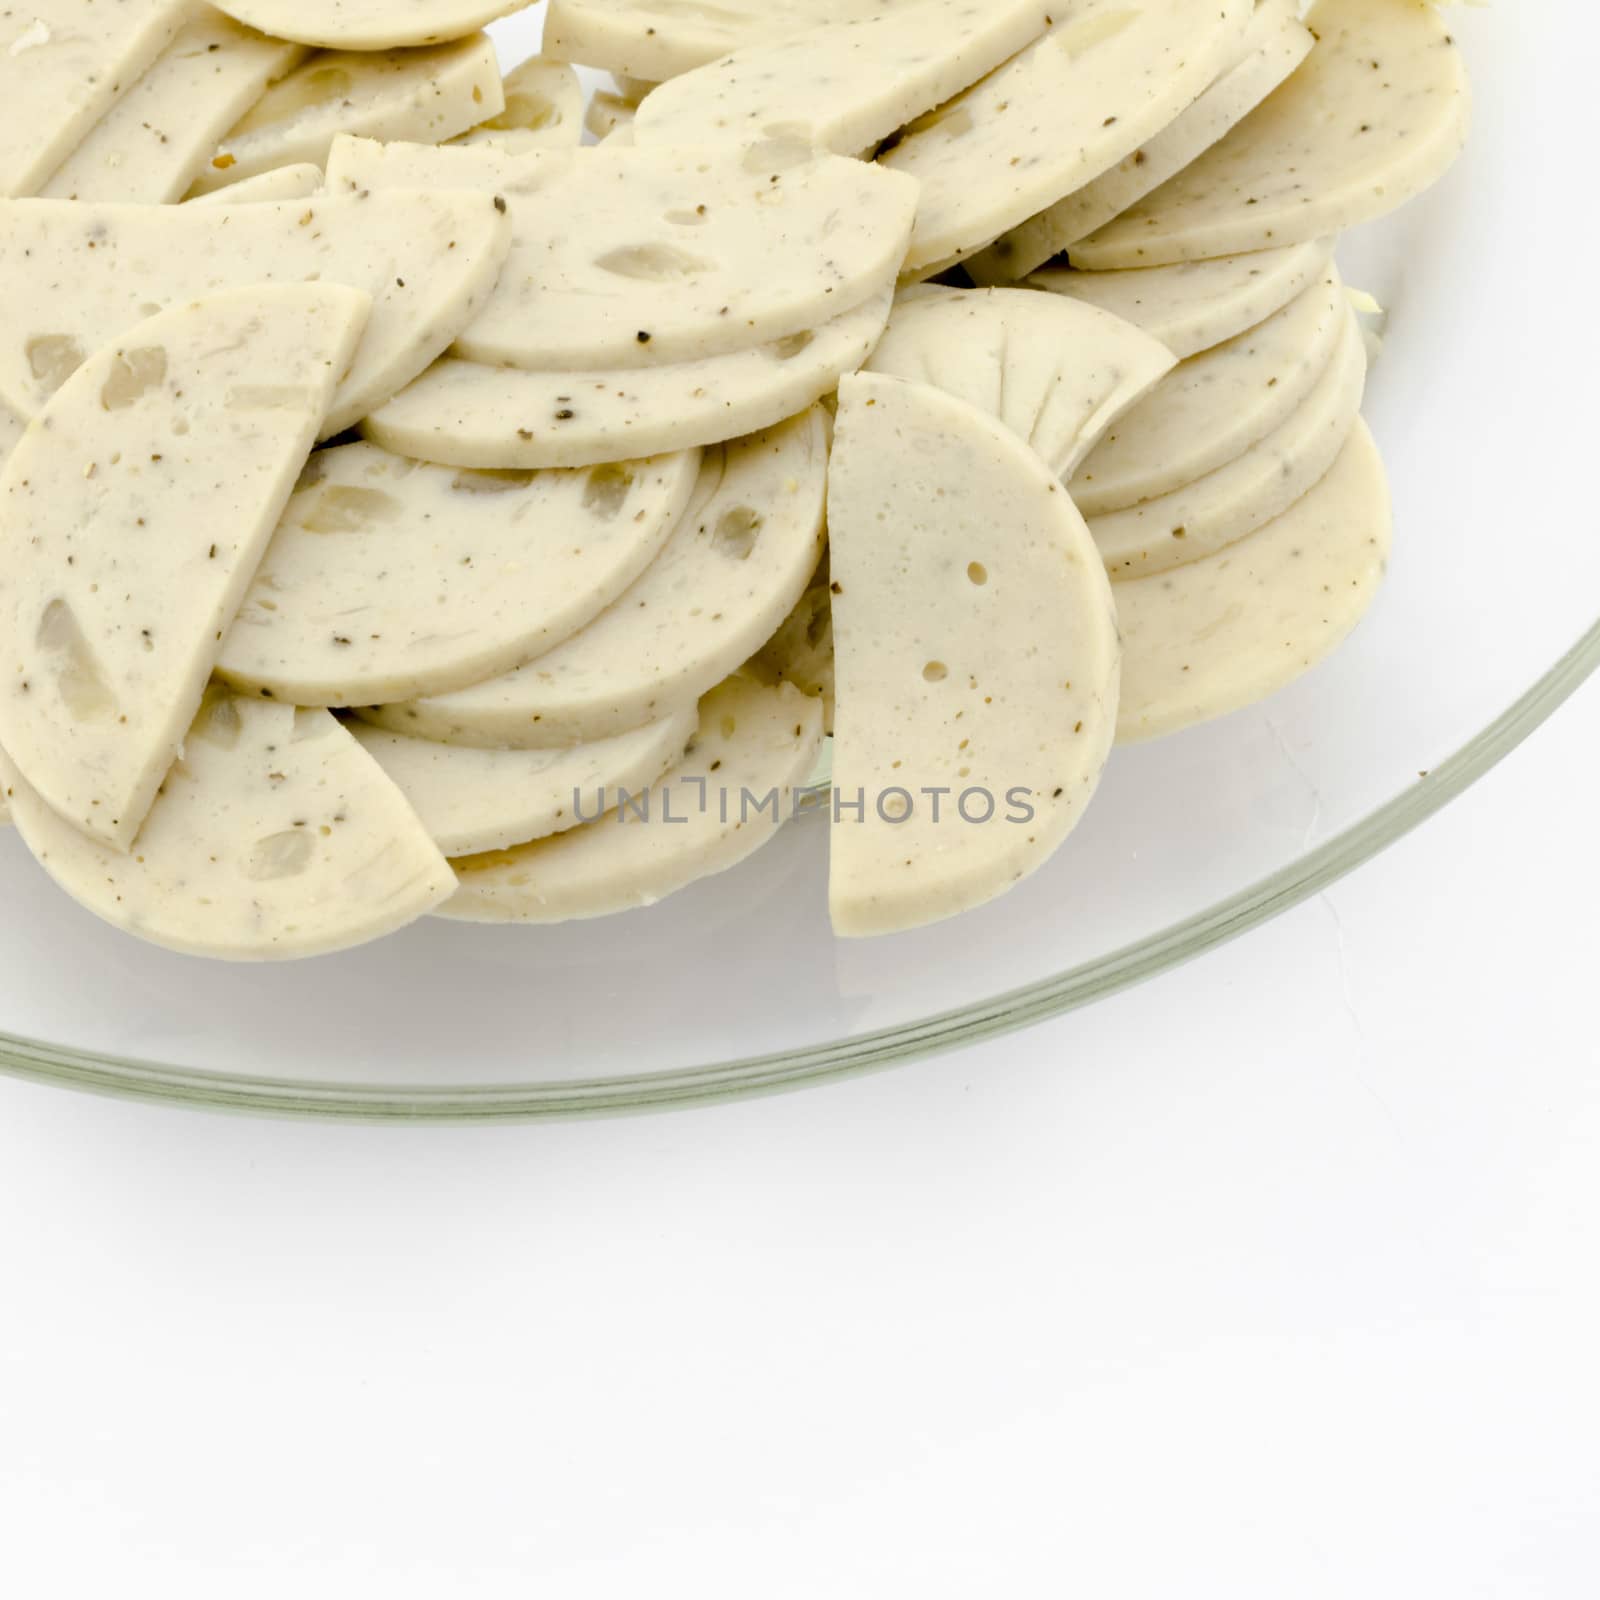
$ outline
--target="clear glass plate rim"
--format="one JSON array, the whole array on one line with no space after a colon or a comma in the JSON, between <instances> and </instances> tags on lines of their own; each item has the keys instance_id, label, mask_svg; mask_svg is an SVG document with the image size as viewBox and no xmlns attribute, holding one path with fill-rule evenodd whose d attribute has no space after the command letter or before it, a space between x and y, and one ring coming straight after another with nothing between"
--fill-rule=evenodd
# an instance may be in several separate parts
<instances>
[{"instance_id":1,"label":"clear glass plate rim","mask_svg":"<svg viewBox=\"0 0 1600 1600\"><path fill-rule=\"evenodd\" d=\"M1135 986L1251 930L1333 884L1421 824L1498 764L1558 709L1600 665L1600 625L1597 620L1531 688L1462 748L1357 823L1262 880L1163 930L1047 979L917 1021L796 1049L655 1073L510 1085L438 1084L398 1088L338 1082L312 1084L84 1052L0 1031L0 1072L86 1090L200 1107L359 1120L515 1120L609 1114L705 1103L792 1088L909 1062L1034 1025Z\"/></svg>"}]
</instances>

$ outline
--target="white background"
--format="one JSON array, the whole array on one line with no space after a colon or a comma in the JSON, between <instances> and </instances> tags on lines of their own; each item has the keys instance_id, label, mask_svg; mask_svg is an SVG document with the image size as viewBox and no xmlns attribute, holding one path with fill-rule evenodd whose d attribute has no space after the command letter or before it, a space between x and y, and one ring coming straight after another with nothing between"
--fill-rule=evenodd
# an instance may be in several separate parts
<instances>
[{"instance_id":1,"label":"white background","mask_svg":"<svg viewBox=\"0 0 1600 1600\"><path fill-rule=\"evenodd\" d=\"M830 1596L1346 1597L1584 1597L1600 1592L1600 1056L1596 1042L1597 682L1468 796L1331 893L1179 973L1031 1033L868 1079L759 1102L616 1121L484 1128L321 1126L137 1107L0 1079L0 1592L36 1600L65 1596Z\"/></svg>"}]
</instances>

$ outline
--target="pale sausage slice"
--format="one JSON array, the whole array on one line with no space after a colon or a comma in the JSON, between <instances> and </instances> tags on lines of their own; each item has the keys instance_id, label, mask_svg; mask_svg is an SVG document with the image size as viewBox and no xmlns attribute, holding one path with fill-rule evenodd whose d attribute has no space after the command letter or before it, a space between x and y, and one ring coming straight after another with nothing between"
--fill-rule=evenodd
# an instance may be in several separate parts
<instances>
[{"instance_id":1,"label":"pale sausage slice","mask_svg":"<svg viewBox=\"0 0 1600 1600\"><path fill-rule=\"evenodd\" d=\"M1296 69L1314 45L1313 36L1298 19L1299 0L1259 0L1244 40L1244 53L1166 128L1101 176L1009 232L967 263L967 271L980 283L1013 282L1098 229L1194 161L1252 111Z\"/></svg>"},{"instance_id":2,"label":"pale sausage slice","mask_svg":"<svg viewBox=\"0 0 1600 1600\"><path fill-rule=\"evenodd\" d=\"M700 703L698 731L684 760L634 801L582 827L512 849L459 858L452 862L461 886L437 914L471 921L547 923L594 917L650 905L696 881L732 867L766 843L793 813L796 789L813 769L821 740L821 706L787 684L772 688L735 676L712 690Z\"/></svg>"},{"instance_id":3,"label":"pale sausage slice","mask_svg":"<svg viewBox=\"0 0 1600 1600\"><path fill-rule=\"evenodd\" d=\"M1079 820L1096 787L1115 727L1120 657L1110 587L1087 530L1063 488L1037 458L994 419L937 389L870 373L843 382L828 486L836 689L833 774L837 805L831 832L830 909L837 934L886 934L938 920L996 897L1046 861Z\"/></svg>"},{"instance_id":4,"label":"pale sausage slice","mask_svg":"<svg viewBox=\"0 0 1600 1600\"><path fill-rule=\"evenodd\" d=\"M300 199L316 194L323 186L323 171L314 163L296 163L275 168L235 184L186 199L183 203L190 205L240 205L259 202Z\"/></svg>"},{"instance_id":5,"label":"pale sausage slice","mask_svg":"<svg viewBox=\"0 0 1600 1600\"><path fill-rule=\"evenodd\" d=\"M574 69L565 64L532 56L503 77L504 110L448 141L451 145L484 144L516 153L541 148L564 148L578 145L584 128L583 88Z\"/></svg>"},{"instance_id":6,"label":"pale sausage slice","mask_svg":"<svg viewBox=\"0 0 1600 1600\"><path fill-rule=\"evenodd\" d=\"M917 224L904 270L911 276L927 276L976 252L995 238L1108 170L1169 124L1240 52L1254 0L1064 0L1050 10L1055 23L1045 35L1010 61L918 122L880 160L922 183Z\"/></svg>"},{"instance_id":7,"label":"pale sausage slice","mask_svg":"<svg viewBox=\"0 0 1600 1600\"><path fill-rule=\"evenodd\" d=\"M21 438L27 423L8 408L0 404L0 465L2 465Z\"/></svg>"},{"instance_id":8,"label":"pale sausage slice","mask_svg":"<svg viewBox=\"0 0 1600 1600\"><path fill-rule=\"evenodd\" d=\"M699 696L748 658L774 633L805 587L822 549L828 431L819 407L782 425L705 453L695 494L666 547L630 588L580 632L517 670L457 692L363 712L392 730L474 745L546 746L592 740L637 726Z\"/></svg>"},{"instance_id":9,"label":"pale sausage slice","mask_svg":"<svg viewBox=\"0 0 1600 1600\"><path fill-rule=\"evenodd\" d=\"M518 0L395 0L223 0L219 8L262 32L331 50L378 51L397 47L432 45L462 37L519 8Z\"/></svg>"},{"instance_id":10,"label":"pale sausage slice","mask_svg":"<svg viewBox=\"0 0 1600 1600\"><path fill-rule=\"evenodd\" d=\"M549 57L608 70L614 74L655 83L687 72L745 45L773 40L836 21L870 19L889 9L903 7L909 0L718 0L715 5L692 0L552 0L547 12L541 49Z\"/></svg>"},{"instance_id":11,"label":"pale sausage slice","mask_svg":"<svg viewBox=\"0 0 1600 1600\"><path fill-rule=\"evenodd\" d=\"M364 420L366 435L400 453L458 465L492 468L581 466L714 444L765 429L801 412L835 388L841 375L859 368L882 332L893 295L888 288L868 303L811 331L737 353L652 367L581 373L528 372L451 359L442 360Z\"/></svg>"},{"instance_id":12,"label":"pale sausage slice","mask_svg":"<svg viewBox=\"0 0 1600 1600\"><path fill-rule=\"evenodd\" d=\"M834 701L834 656L828 564L826 556L810 584L768 642L746 663L746 670L766 683L788 682L823 704L824 732L832 733Z\"/></svg>"},{"instance_id":13,"label":"pale sausage slice","mask_svg":"<svg viewBox=\"0 0 1600 1600\"><path fill-rule=\"evenodd\" d=\"M307 54L305 47L262 35L208 8L187 24L124 96L105 114L39 192L46 197L82 200L118 200L154 204L176 202L185 194L222 137L272 83L297 66Z\"/></svg>"},{"instance_id":14,"label":"pale sausage slice","mask_svg":"<svg viewBox=\"0 0 1600 1600\"><path fill-rule=\"evenodd\" d=\"M393 932L442 903L455 889L454 875L396 786L329 713L245 699L214 688L206 698L129 853L121 853L75 829L49 808L0 754L0 776L22 839L53 879L93 914L137 937L182 953L232 960L283 960L331 953Z\"/></svg>"},{"instance_id":15,"label":"pale sausage slice","mask_svg":"<svg viewBox=\"0 0 1600 1600\"><path fill-rule=\"evenodd\" d=\"M1095 270L1151 266L1302 243L1373 219L1398 207L1440 178L1460 152L1467 135L1471 99L1465 68L1443 10L1428 0L1320 0L1307 20L1319 43L1296 72L1248 118L1192 165L1071 250L1074 265Z\"/></svg>"},{"instance_id":16,"label":"pale sausage slice","mask_svg":"<svg viewBox=\"0 0 1600 1600\"><path fill-rule=\"evenodd\" d=\"M842 155L858 155L976 81L1038 37L1048 24L1052 0L916 0L867 19L846 19L777 41L750 45L658 87L639 108L634 135L639 146L750 144L781 134Z\"/></svg>"},{"instance_id":17,"label":"pale sausage slice","mask_svg":"<svg viewBox=\"0 0 1600 1600\"><path fill-rule=\"evenodd\" d=\"M512 154L486 146L445 148L339 140L330 156L326 179L332 193L382 192L394 188L468 188L501 197L512 219L512 246L494 293L455 343L454 354L466 360L530 370L592 371L699 360L802 334L863 304L893 284L917 207L915 185L866 163L812 152L789 141L768 141L749 150L646 150L612 146Z\"/></svg>"},{"instance_id":18,"label":"pale sausage slice","mask_svg":"<svg viewBox=\"0 0 1600 1600\"><path fill-rule=\"evenodd\" d=\"M1095 308L1021 289L954 290L929 286L900 294L884 336L868 362L869 369L934 385L992 414L1033 447L1058 476L1070 473L1111 424L1171 370L1173 358L1163 346L1135 327Z\"/></svg>"},{"instance_id":19,"label":"pale sausage slice","mask_svg":"<svg viewBox=\"0 0 1600 1600\"><path fill-rule=\"evenodd\" d=\"M94 354L62 387L18 443L0 479L0 742L32 789L71 824L119 850L128 850L194 715L217 651L314 440L338 374L349 360L370 302L355 289L322 285L256 285L158 315Z\"/></svg>"},{"instance_id":20,"label":"pale sausage slice","mask_svg":"<svg viewBox=\"0 0 1600 1600\"><path fill-rule=\"evenodd\" d=\"M438 141L462 132L504 109L502 82L492 41L482 33L439 46L372 53L342 52L316 54L274 86L224 136L195 181L190 193L202 193L282 165L306 162L324 164L335 136L346 134L381 139Z\"/></svg>"},{"instance_id":21,"label":"pale sausage slice","mask_svg":"<svg viewBox=\"0 0 1600 1600\"><path fill-rule=\"evenodd\" d=\"M1201 558L1247 535L1287 509L1325 475L1348 439L1363 397L1367 366L1364 342L1354 314L1346 311L1343 330L1333 357L1302 405L1282 424L1235 459L1184 486L1134 506L1088 518L1090 528L1113 579L1142 576Z\"/></svg>"},{"instance_id":22,"label":"pale sausage slice","mask_svg":"<svg viewBox=\"0 0 1600 1600\"><path fill-rule=\"evenodd\" d=\"M218 658L217 670L234 684L302 705L362 705L443 693L510 670L578 632L642 573L675 529L697 479L698 451L576 471L494 473L438 466L396 456L364 441L314 454L278 526Z\"/></svg>"},{"instance_id":23,"label":"pale sausage slice","mask_svg":"<svg viewBox=\"0 0 1600 1600\"><path fill-rule=\"evenodd\" d=\"M543 750L496 750L444 744L400 735L355 721L349 731L400 788L431 838L446 855L457 856L507 848L571 829L612 809L651 785L682 758L698 724L693 701L684 708L641 728L577 746Z\"/></svg>"},{"instance_id":24,"label":"pale sausage slice","mask_svg":"<svg viewBox=\"0 0 1600 1600\"><path fill-rule=\"evenodd\" d=\"M148 206L32 200L10 205L0 236L0 302L7 310L0 332L0 400L30 417L89 352L116 339L160 308L248 284L321 280L362 289L374 302L366 333L323 426L324 437L342 431L416 377L469 321L492 289L509 243L509 225L487 195L412 192L233 205Z\"/></svg>"},{"instance_id":25,"label":"pale sausage slice","mask_svg":"<svg viewBox=\"0 0 1600 1600\"><path fill-rule=\"evenodd\" d=\"M1167 346L1180 360L1193 356L1259 324L1310 286L1331 261L1335 240L1328 238L1302 245L1165 267L1102 272L1047 268L1027 279L1028 286L1091 304L1135 324Z\"/></svg>"},{"instance_id":26,"label":"pale sausage slice","mask_svg":"<svg viewBox=\"0 0 1600 1600\"><path fill-rule=\"evenodd\" d=\"M1349 306L1338 270L1330 268L1319 281L1261 325L1179 365L1118 421L1073 474L1068 486L1081 512L1093 517L1168 493L1228 463L1287 421L1306 399L1327 368L1349 321Z\"/></svg>"},{"instance_id":27,"label":"pale sausage slice","mask_svg":"<svg viewBox=\"0 0 1600 1600\"><path fill-rule=\"evenodd\" d=\"M107 5L104 0L29 0L0 14L0 101L5 113L0 122L0 197L32 196L157 57L193 14L190 0L123 0Z\"/></svg>"},{"instance_id":28,"label":"pale sausage slice","mask_svg":"<svg viewBox=\"0 0 1600 1600\"><path fill-rule=\"evenodd\" d=\"M1328 655L1365 614L1385 573L1391 537L1390 505L1382 462L1366 425L1359 421L1331 471L1289 510L1245 539L1201 561L1113 586L1125 654L1117 739L1131 741L1165 735L1264 699Z\"/></svg>"}]
</instances>

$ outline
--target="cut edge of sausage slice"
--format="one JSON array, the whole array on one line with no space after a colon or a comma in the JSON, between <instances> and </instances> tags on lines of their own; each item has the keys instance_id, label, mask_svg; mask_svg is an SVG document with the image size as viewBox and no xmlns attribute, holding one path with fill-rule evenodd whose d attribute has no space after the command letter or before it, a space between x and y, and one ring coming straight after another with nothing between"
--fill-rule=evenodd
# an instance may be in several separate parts
<instances>
[{"instance_id":1,"label":"cut edge of sausage slice","mask_svg":"<svg viewBox=\"0 0 1600 1600\"><path fill-rule=\"evenodd\" d=\"M389 729L447 742L486 746L536 747L589 741L634 727L706 692L769 640L805 588L822 552L828 433L822 408L813 408L783 424L706 453L691 501L663 550L627 591L567 642L506 675L450 694L362 710L361 716Z\"/></svg>"},{"instance_id":2,"label":"cut edge of sausage slice","mask_svg":"<svg viewBox=\"0 0 1600 1600\"><path fill-rule=\"evenodd\" d=\"M1070 251L1076 265L1097 270L1161 265L1301 242L1373 220L1416 196L1443 176L1466 142L1471 95L1460 51L1439 8L1426 0L1321 0L1307 20L1319 42L1298 70L1253 113L1191 165Z\"/></svg>"},{"instance_id":3,"label":"cut edge of sausage slice","mask_svg":"<svg viewBox=\"0 0 1600 1600\"><path fill-rule=\"evenodd\" d=\"M1361 621L1382 582L1392 537L1390 507L1382 459L1365 423L1359 420L1338 459L1322 480L1288 510L1244 539L1196 563L1116 584L1113 588L1125 650L1117 739L1125 743L1165 736L1256 703L1285 686L1328 656Z\"/></svg>"},{"instance_id":4,"label":"cut edge of sausage slice","mask_svg":"<svg viewBox=\"0 0 1600 1600\"><path fill-rule=\"evenodd\" d=\"M410 5L395 5L392 0L222 0L217 9L266 34L331 51L370 52L447 43L471 34L520 7L524 0L426 0Z\"/></svg>"},{"instance_id":5,"label":"cut edge of sausage slice","mask_svg":"<svg viewBox=\"0 0 1600 1600\"><path fill-rule=\"evenodd\" d=\"M738 675L713 688L700 703L697 730L686 757L634 802L580 827L515 848L452 860L460 888L434 913L450 919L493 922L550 923L602 916L650 905L700 880L735 866L768 841L791 813L794 791L812 772L821 742L821 706L788 684L772 688Z\"/></svg>"},{"instance_id":6,"label":"cut edge of sausage slice","mask_svg":"<svg viewBox=\"0 0 1600 1600\"><path fill-rule=\"evenodd\" d=\"M1183 487L1134 506L1087 519L1089 526L1114 581L1161 571L1204 557L1246 536L1283 512L1317 483L1333 465L1359 413L1366 377L1365 343L1354 314L1346 307L1344 327L1330 363L1304 402L1282 425L1232 461Z\"/></svg>"},{"instance_id":7,"label":"cut edge of sausage slice","mask_svg":"<svg viewBox=\"0 0 1600 1600\"><path fill-rule=\"evenodd\" d=\"M697 727L696 706L692 703L638 729L572 747L542 750L491 750L418 739L356 721L347 728L403 793L431 838L446 856L462 856L509 848L566 831L611 811L647 788L682 759Z\"/></svg>"},{"instance_id":8,"label":"cut edge of sausage slice","mask_svg":"<svg viewBox=\"0 0 1600 1600\"><path fill-rule=\"evenodd\" d=\"M458 466L510 469L589 465L719 443L763 430L799 413L835 388L841 375L858 367L874 347L887 319L893 292L888 287L862 306L807 333L734 354L654 367L590 373L534 373L445 358L363 420L363 433L395 452Z\"/></svg>"},{"instance_id":9,"label":"cut edge of sausage slice","mask_svg":"<svg viewBox=\"0 0 1600 1600\"><path fill-rule=\"evenodd\" d=\"M546 15L541 51L547 56L609 71L616 76L657 83L700 67L743 46L784 37L826 23L852 17L864 19L879 14L887 0L787 0L779 7L770 0L719 0L717 6L662 0L552 0Z\"/></svg>"},{"instance_id":10,"label":"cut edge of sausage slice","mask_svg":"<svg viewBox=\"0 0 1600 1600\"><path fill-rule=\"evenodd\" d=\"M195 196L181 203L191 205L237 205L304 198L318 193L323 187L324 175L321 167L313 163L295 163L270 170L226 187Z\"/></svg>"},{"instance_id":11,"label":"cut edge of sausage slice","mask_svg":"<svg viewBox=\"0 0 1600 1600\"><path fill-rule=\"evenodd\" d=\"M215 670L234 685L300 705L349 706L441 694L510 670L578 632L635 581L673 533L697 483L698 451L573 471L495 473L445 467L400 457L365 441L313 454L256 570L254 580L222 645Z\"/></svg>"},{"instance_id":12,"label":"cut edge of sausage slice","mask_svg":"<svg viewBox=\"0 0 1600 1600\"><path fill-rule=\"evenodd\" d=\"M1017 288L963 290L921 286L900 292L884 336L869 359L867 369L935 386L994 416L1035 450L1058 476L1069 474L1110 425L1173 369L1173 357L1165 347L1135 327L1094 307Z\"/></svg>"},{"instance_id":13,"label":"cut edge of sausage slice","mask_svg":"<svg viewBox=\"0 0 1600 1600\"><path fill-rule=\"evenodd\" d=\"M829 899L834 931L843 936L877 935L921 926L994 899L1044 863L1076 825L1093 793L1113 738L1118 694L1119 650L1110 586L1083 521L1048 468L994 418L937 389L878 374L861 374L842 383L829 487L836 692Z\"/></svg>"},{"instance_id":14,"label":"cut edge of sausage slice","mask_svg":"<svg viewBox=\"0 0 1600 1600\"><path fill-rule=\"evenodd\" d=\"M214 687L207 695L129 855L79 833L41 800L2 753L0 771L19 831L31 852L54 881L90 912L127 933L179 953L229 960L288 960L330 953L389 934L444 902L455 889L454 876L398 789L330 713L241 698Z\"/></svg>"},{"instance_id":15,"label":"cut edge of sausage slice","mask_svg":"<svg viewBox=\"0 0 1600 1600\"><path fill-rule=\"evenodd\" d=\"M264 36L207 7L185 25L144 73L96 124L39 192L42 197L160 204L176 202L183 196L225 133L273 83L297 66L308 54L303 46Z\"/></svg>"},{"instance_id":16,"label":"cut edge of sausage slice","mask_svg":"<svg viewBox=\"0 0 1600 1600\"><path fill-rule=\"evenodd\" d=\"M237 206L152 206L36 200L14 202L0 237L0 299L9 309L0 341L0 399L30 417L88 351L122 336L157 308L211 294L223 285L317 280L348 284L369 294L374 304L365 333L322 426L322 438L341 432L410 382L444 349L492 290L509 245L509 225L486 195L399 190L380 197L325 197Z\"/></svg>"},{"instance_id":17,"label":"cut edge of sausage slice","mask_svg":"<svg viewBox=\"0 0 1600 1600\"><path fill-rule=\"evenodd\" d=\"M1295 70L1314 46L1314 37L1300 21L1298 0L1260 0L1244 37L1244 53L1166 128L1095 180L1009 232L967 263L968 272L978 283L1008 283L1023 277L1110 221L1194 161L1252 111Z\"/></svg>"},{"instance_id":18,"label":"cut edge of sausage slice","mask_svg":"<svg viewBox=\"0 0 1600 1600\"><path fill-rule=\"evenodd\" d=\"M748 45L660 86L640 108L634 126L639 146L751 145L780 133L842 156L857 156L983 77L1042 34L1049 22L1046 0L991 0L984 6L968 0L913 0L870 18L828 23L782 39Z\"/></svg>"},{"instance_id":19,"label":"cut edge of sausage slice","mask_svg":"<svg viewBox=\"0 0 1600 1600\"><path fill-rule=\"evenodd\" d=\"M1048 268L1032 275L1025 285L1096 306L1144 329L1184 360L1262 323L1305 289L1332 261L1336 238L1328 237L1301 245L1158 268L1103 272Z\"/></svg>"},{"instance_id":20,"label":"cut edge of sausage slice","mask_svg":"<svg viewBox=\"0 0 1600 1600\"><path fill-rule=\"evenodd\" d=\"M398 51L317 53L269 89L225 136L190 187L192 197L288 163L325 163L334 138L341 133L380 139L436 140L451 137L504 110L502 83L493 42L483 33L439 45Z\"/></svg>"},{"instance_id":21,"label":"cut edge of sausage slice","mask_svg":"<svg viewBox=\"0 0 1600 1600\"><path fill-rule=\"evenodd\" d=\"M1350 308L1338 269L1330 267L1323 277L1262 324L1179 365L1115 424L1072 476L1067 487L1086 518L1126 508L1176 490L1237 458L1288 420L1305 401L1331 361L1348 323Z\"/></svg>"},{"instance_id":22,"label":"cut edge of sausage slice","mask_svg":"<svg viewBox=\"0 0 1600 1600\"><path fill-rule=\"evenodd\" d=\"M306 458L337 375L348 363L370 302L364 294L337 284L299 284L236 289L153 317L89 358L59 390L13 452L0 481L0 540L6 551L6 587L0 602L0 636L9 640L0 695L0 742L31 788L73 825L118 850L128 850L199 705L217 650Z\"/></svg>"}]
</instances>

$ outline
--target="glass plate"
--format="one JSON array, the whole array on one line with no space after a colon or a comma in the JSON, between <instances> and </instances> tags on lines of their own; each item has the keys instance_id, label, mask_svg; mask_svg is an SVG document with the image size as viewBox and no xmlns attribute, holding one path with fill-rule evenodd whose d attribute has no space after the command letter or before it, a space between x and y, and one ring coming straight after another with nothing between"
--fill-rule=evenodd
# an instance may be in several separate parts
<instances>
[{"instance_id":1,"label":"glass plate","mask_svg":"<svg viewBox=\"0 0 1600 1600\"><path fill-rule=\"evenodd\" d=\"M1347 873L1463 790L1547 717L1600 662L1600 539L1579 477L1593 468L1595 294L1587 235L1589 65L1600 30L1587 7L1502 4L1452 11L1476 75L1476 132L1465 159L1434 193L1341 249L1346 276L1390 308L1386 348L1371 378L1366 412L1389 462L1397 507L1394 567L1373 613L1341 653L1270 703L1167 741L1117 751L1086 820L1050 865L1004 899L951 923L875 942L835 942L826 921L826 826L820 817L789 826L746 865L639 913L548 930L426 922L368 948L312 963L237 968L167 954L104 927L53 888L10 830L0 841L0 1067L56 1082L189 1103L345 1116L478 1118L586 1113L728 1097L895 1063L1039 1021L1140 981L1268 919ZM529 13L496 28L508 63L531 50L537 20Z\"/></svg>"}]
</instances>

